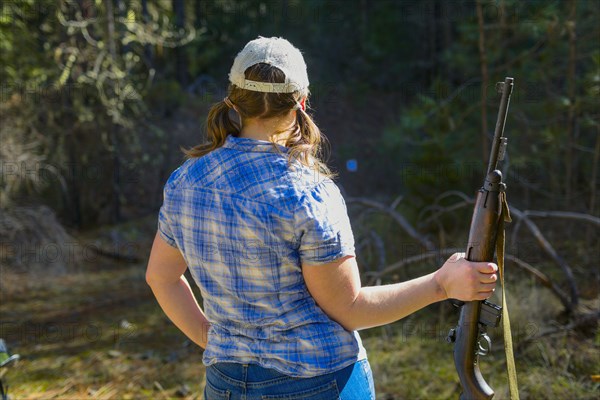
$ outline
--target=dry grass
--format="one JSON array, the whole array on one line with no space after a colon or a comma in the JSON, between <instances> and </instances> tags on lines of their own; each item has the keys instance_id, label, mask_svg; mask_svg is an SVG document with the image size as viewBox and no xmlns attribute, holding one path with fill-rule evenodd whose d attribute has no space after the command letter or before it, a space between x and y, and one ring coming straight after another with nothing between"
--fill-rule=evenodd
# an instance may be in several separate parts
<instances>
[{"instance_id":1,"label":"dry grass","mask_svg":"<svg viewBox=\"0 0 600 400\"><path fill-rule=\"evenodd\" d=\"M203 374L200 349L193 346L176 330L162 313L145 284L143 269L139 266L118 270L81 273L70 276L49 278L39 292L19 295L0 306L0 311L4 322L2 335L11 344L11 350L21 354L23 358L7 375L15 398L42 399L53 398L70 399L147 398L169 398L184 384L190 388L190 393L200 393Z\"/></svg>"},{"instance_id":2,"label":"dry grass","mask_svg":"<svg viewBox=\"0 0 600 400\"><path fill-rule=\"evenodd\" d=\"M63 275L80 265L83 253L79 244L62 226L51 209L45 206L21 207L0 208L0 277L0 288L3 296L11 296L13 292L22 290L41 275Z\"/></svg>"},{"instance_id":3,"label":"dry grass","mask_svg":"<svg viewBox=\"0 0 600 400\"><path fill-rule=\"evenodd\" d=\"M200 349L190 343L170 322L161 311L144 281L144 264L122 264L96 259L97 263L81 265L77 271L59 275L48 274L24 275L5 270L0 278L11 290L2 294L0 336L6 340L11 350L22 355L23 359L5 374L15 399L136 399L201 398L204 374ZM373 370L379 399L440 399L457 398L459 389L452 359L452 347L443 340L448 330L456 321L457 312L448 308L439 311L433 306L391 326L361 332ZM589 377L600 372L599 358L600 334L596 332L565 332L535 340L517 351L517 365L522 399L596 399L600 386ZM557 304L553 297L533 282L513 276L509 283L515 340L516 344L557 323ZM497 393L495 399L508 399L500 332L494 329L492 336L497 350L482 360L481 368L485 377ZM140 241L147 243L149 238L141 237Z\"/></svg>"}]
</instances>

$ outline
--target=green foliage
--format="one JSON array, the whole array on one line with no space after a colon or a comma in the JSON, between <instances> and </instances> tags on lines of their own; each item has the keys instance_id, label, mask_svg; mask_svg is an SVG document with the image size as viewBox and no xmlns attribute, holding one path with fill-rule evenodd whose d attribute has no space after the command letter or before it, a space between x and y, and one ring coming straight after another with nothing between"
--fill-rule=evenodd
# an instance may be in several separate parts
<instances>
[{"instance_id":1,"label":"green foliage","mask_svg":"<svg viewBox=\"0 0 600 400\"><path fill-rule=\"evenodd\" d=\"M472 192L482 179L481 78L478 25L474 2L406 1L355 2L344 8L336 1L308 1L264 2L259 0L184 2L183 21L178 22L171 3L155 1L112 1L113 11L110 15L103 0L88 3L45 0L2 3L0 19L2 102L18 94L20 100L38 108L48 143L48 161L61 165L66 162L123 163L126 159L157 160L148 154L147 143L156 142L155 151L163 148L169 138L155 135L162 119L172 118L183 105L203 109L224 90L231 60L244 42L259 35L285 36L304 51L319 113L326 113L349 97L370 114L372 95L395 93L398 118L384 132L371 134L373 142L351 138L332 147L339 153L355 154L362 148L369 147L371 157L360 164L375 177L367 183L388 195L407 194L407 204L419 211L443 191L453 189ZM516 87L507 124L509 140L508 182L511 189L539 194L548 207L590 209L594 149L598 126L597 101L600 90L598 35L599 3L578 1L574 24L577 37L575 77L569 79L570 2L483 2L485 48L490 80L486 100L488 136L492 133L498 106L492 84L507 75L515 76ZM573 169L571 203L564 196L568 117L574 115L572 156ZM186 96L186 86L198 76L208 82L191 96ZM573 99L568 93L571 86L575 87ZM85 149L72 156L74 147ZM120 187L114 182L106 187Z\"/></svg>"},{"instance_id":2,"label":"green foliage","mask_svg":"<svg viewBox=\"0 0 600 400\"><path fill-rule=\"evenodd\" d=\"M179 83L173 80L164 80L156 83L150 88L146 96L146 104L155 112L167 117L173 114L184 102L184 94Z\"/></svg>"},{"instance_id":3,"label":"green foliage","mask_svg":"<svg viewBox=\"0 0 600 400\"><path fill-rule=\"evenodd\" d=\"M1 179L3 198L8 201L17 188L35 183L38 189L44 189L39 201L50 203L67 215L69 222L81 226L87 222L120 219L119 207L127 203L126 186L139 181L135 178L136 168L153 165L166 158L160 156L160 149L166 141L163 131L147 118L149 114L144 97L152 85L156 70L147 54L152 46L170 48L188 43L195 32L189 25L175 31L161 3L149 2L148 15L143 15L140 3L114 2L112 13L106 8L107 2L18 1L2 3L0 11L0 49L3 58L0 74L4 127L21 127L17 129L3 129L2 160L7 163L11 156L37 161L37 169L51 170L54 180L40 183L18 177L8 184L4 173ZM162 108L171 113L183 102L182 89L166 80L153 91L162 90L166 100L151 99ZM29 175L39 178L40 171ZM150 157L148 151L159 154Z\"/></svg>"},{"instance_id":4,"label":"green foliage","mask_svg":"<svg viewBox=\"0 0 600 400\"><path fill-rule=\"evenodd\" d=\"M397 208L417 226L440 194L451 189L470 193L482 183L482 76L478 46L480 35L474 1L426 1L250 0L185 1L180 21L171 1L143 0L22 0L0 2L0 162L24 168L15 175L4 169L0 181L1 206L20 204L21 199L54 205L66 223L83 226L120 220L119 206L131 214L156 211L165 178L181 159L172 155L180 145L193 145L209 104L222 95L233 57L243 44L257 36L285 36L304 52L319 117L333 115L342 130L356 121L350 117L383 118L373 99L392 98L383 107L397 111L394 119L383 132L350 130L332 147L340 159L352 158L365 149L364 182L346 180L344 187L364 185L366 196L405 196ZM600 70L599 29L600 2L579 0L574 18L570 14L571 1L482 1L486 56L489 78L485 105L488 137L494 129L498 100L492 84L512 75L516 82L506 130L510 145L507 165L510 202L520 206L597 213L599 201L590 205L597 182L593 182L599 123ZM118 356L118 363L105 353L116 345L111 331L116 323L108 314L94 320L104 331L95 346L100 352L80 351L90 343L69 342L66 357L55 359L56 342L33 350L36 363L25 363L15 382L22 398L44 390L48 395L157 397L154 381L161 378L172 395L181 375L199 391L197 353L164 377L161 356L142 357L137 350L159 345L164 354L183 339L154 306L144 305L131 356ZM391 329L396 339L382 341L374 333L365 339L379 393L402 398L447 398L459 395L447 344L435 338L406 337ZM523 398L591 398L599 389L586 376L597 369L598 340L564 335L529 346L518 361ZM144 282L137 266L121 280L107 271L113 264L65 282L47 281L35 288L34 308L44 305L31 320L43 321L49 311L78 305L85 296L104 298L107 285L120 288L124 305L132 294L143 298L150 293L129 281ZM389 262L421 251L387 216L363 213L357 224L357 240L379 234ZM526 287L514 307L517 325L541 316L548 323L558 305ZM589 248L581 237L552 237L548 239L581 256L574 269L578 280L587 279L584 298L597 298L597 288L584 266L592 263ZM435 220L440 244L463 236L468 209ZM373 269L381 265L381 254L373 242L359 255L362 267ZM11 295L10 306L17 316L31 314L29 294ZM506 396L501 361L496 357L488 364L500 397ZM567 150L572 150L572 193L565 197ZM544 263L540 269L557 282L563 273ZM63 381L54 371L64 367L77 381ZM22 290L22 277L15 277L10 290ZM207 83L190 93L190 84L199 80ZM129 308L122 313L130 320L140 317ZM131 230L126 239L136 241L139 231ZM575 58L571 58L573 31L576 35ZM415 269L398 272L408 279ZM423 262L418 273L432 266ZM570 127L573 143L567 146Z\"/></svg>"},{"instance_id":5,"label":"green foliage","mask_svg":"<svg viewBox=\"0 0 600 400\"><path fill-rule=\"evenodd\" d=\"M574 207L586 212L589 207L590 183L592 178L594 149L598 129L597 104L599 88L598 61L598 26L593 22L600 17L600 8L596 2L578 2L576 17L577 38L585 37L591 40L576 42L575 78L569 82L569 31L571 24L567 3L555 2L537 3L506 1L504 13L491 13L491 2L484 9L486 63L491 76L485 100L487 115L487 136L491 137L495 124L499 98L494 94L493 83L509 76L515 77L515 87L505 132L509 140L507 167L509 174L508 183L512 190L532 190L543 195L547 207L564 209ZM469 192L474 189L472 169L482 158L480 56L478 50L479 31L476 17L461 20L457 28L457 38L439 55L444 68L424 91L417 93L415 101L401 109L398 123L388 128L380 141L381 157L404 160L410 167L397 167L395 183L417 197L416 204L426 205L438 194L446 190L455 189ZM571 108L575 119L574 136L573 184L572 203L566 203L564 175L567 149L568 118ZM458 175L442 173L453 164L468 166ZM406 168L414 168L418 173L406 177ZM569 85L574 87L575 99L569 99ZM432 175L425 172L437 168L442 172ZM483 167L475 175L482 179Z\"/></svg>"}]
</instances>

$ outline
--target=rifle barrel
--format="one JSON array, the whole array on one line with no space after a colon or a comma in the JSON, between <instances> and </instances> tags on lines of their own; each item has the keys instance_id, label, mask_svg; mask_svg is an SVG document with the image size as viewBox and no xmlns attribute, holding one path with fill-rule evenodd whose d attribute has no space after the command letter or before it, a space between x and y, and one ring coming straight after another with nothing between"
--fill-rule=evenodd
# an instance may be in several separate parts
<instances>
[{"instance_id":1,"label":"rifle barrel","mask_svg":"<svg viewBox=\"0 0 600 400\"><path fill-rule=\"evenodd\" d=\"M510 97L512 92L514 79L511 77L506 77L504 82L502 84L502 97L498 114L492 146L490 158L486 175L496 169L497 169L498 157L505 125L508 107L509 107Z\"/></svg>"}]
</instances>

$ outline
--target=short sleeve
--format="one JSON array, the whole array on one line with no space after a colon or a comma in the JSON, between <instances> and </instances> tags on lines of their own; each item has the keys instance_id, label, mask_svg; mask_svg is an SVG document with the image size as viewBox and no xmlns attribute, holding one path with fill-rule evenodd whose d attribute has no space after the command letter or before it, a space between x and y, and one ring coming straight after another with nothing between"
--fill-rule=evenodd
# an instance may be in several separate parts
<instances>
[{"instance_id":1,"label":"short sleeve","mask_svg":"<svg viewBox=\"0 0 600 400\"><path fill-rule=\"evenodd\" d=\"M173 247L177 247L173 232L173 228L169 213L169 200L167 187L164 188L163 195L163 204L159 210L158 223L158 230L159 234L163 240Z\"/></svg>"},{"instance_id":2,"label":"short sleeve","mask_svg":"<svg viewBox=\"0 0 600 400\"><path fill-rule=\"evenodd\" d=\"M330 180L326 180L311 188L302 198L299 207L295 214L295 234L300 243L299 251L302 264L315 265L328 263L347 255L355 255L354 240L345 202L336 184Z\"/></svg>"}]
</instances>

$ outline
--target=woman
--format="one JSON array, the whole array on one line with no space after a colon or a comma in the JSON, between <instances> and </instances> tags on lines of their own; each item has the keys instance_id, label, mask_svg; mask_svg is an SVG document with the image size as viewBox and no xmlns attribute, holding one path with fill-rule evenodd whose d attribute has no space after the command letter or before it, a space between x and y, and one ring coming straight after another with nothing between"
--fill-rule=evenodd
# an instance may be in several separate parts
<instances>
[{"instance_id":1,"label":"woman","mask_svg":"<svg viewBox=\"0 0 600 400\"><path fill-rule=\"evenodd\" d=\"M169 178L164 189L164 202L159 213L159 223L147 270L146 278L164 312L192 341L204 348L203 362L206 366L206 399L373 399L375 395L371 371L357 330L391 323L435 302L450 298L465 300L482 300L490 296L495 287L497 266L491 263L469 262L456 253L436 272L410 281L382 286L361 288L354 250L354 241L344 201L327 168L318 157L323 137L306 110L309 84L305 65L301 52L283 38L259 38L248 43L235 59L229 77L231 84L226 98L211 108L207 120L208 142L187 151L188 159ZM198 305L184 276L187 267L202 293L204 310ZM239 122L230 118L230 114L238 114Z\"/></svg>"}]
</instances>

